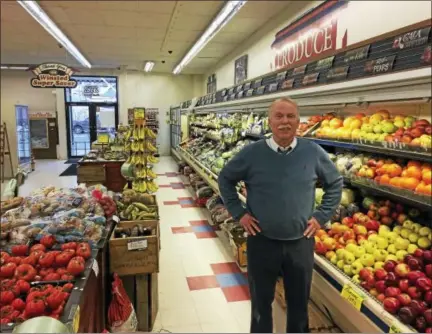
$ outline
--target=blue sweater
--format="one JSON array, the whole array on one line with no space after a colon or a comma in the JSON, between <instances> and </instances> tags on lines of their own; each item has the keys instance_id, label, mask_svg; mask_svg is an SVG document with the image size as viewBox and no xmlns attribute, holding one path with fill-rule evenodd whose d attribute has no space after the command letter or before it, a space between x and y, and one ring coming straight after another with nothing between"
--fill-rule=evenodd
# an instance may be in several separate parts
<instances>
[{"instance_id":1,"label":"blue sweater","mask_svg":"<svg viewBox=\"0 0 432 334\"><path fill-rule=\"evenodd\" d=\"M225 205L234 219L238 220L247 212L257 219L263 235L269 238L283 240L293 240L302 238L309 219L314 216L321 225L325 224L331 217L340 202L343 180L326 152L318 145L305 139L298 138L298 142L293 151L286 155L275 152L267 144L265 140L261 140L244 148L231 160L225 165L218 178L219 188ZM325 193L321 205L314 210L316 182L319 178L321 182ZM245 209L238 197L236 186L239 181L244 181L247 189L247 201Z\"/></svg>"}]
</instances>

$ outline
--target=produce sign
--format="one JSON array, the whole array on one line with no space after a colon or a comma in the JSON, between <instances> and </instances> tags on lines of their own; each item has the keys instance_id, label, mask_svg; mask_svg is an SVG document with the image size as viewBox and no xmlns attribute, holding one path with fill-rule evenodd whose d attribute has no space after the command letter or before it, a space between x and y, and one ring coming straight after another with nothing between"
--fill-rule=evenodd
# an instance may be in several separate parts
<instances>
[{"instance_id":1,"label":"produce sign","mask_svg":"<svg viewBox=\"0 0 432 334\"><path fill-rule=\"evenodd\" d=\"M329 80L333 80L342 79L346 78L347 74L348 74L349 66L340 66L342 67L337 67L329 70L327 74L327 79Z\"/></svg>"},{"instance_id":2,"label":"produce sign","mask_svg":"<svg viewBox=\"0 0 432 334\"><path fill-rule=\"evenodd\" d=\"M423 53L421 58L422 62L423 63L427 64L431 64L432 60L431 51L431 46L427 46L429 47L426 47Z\"/></svg>"},{"instance_id":3,"label":"produce sign","mask_svg":"<svg viewBox=\"0 0 432 334\"><path fill-rule=\"evenodd\" d=\"M44 63L32 69L32 72L38 77L30 79L31 86L35 88L75 88L77 84L76 80L70 78L74 72L72 69L65 65L57 63Z\"/></svg>"},{"instance_id":4,"label":"produce sign","mask_svg":"<svg viewBox=\"0 0 432 334\"><path fill-rule=\"evenodd\" d=\"M358 310L360 310L364 299L351 285L347 284L345 284L341 292L341 296L351 304Z\"/></svg>"},{"instance_id":5,"label":"produce sign","mask_svg":"<svg viewBox=\"0 0 432 334\"><path fill-rule=\"evenodd\" d=\"M366 59L369 53L370 47L370 43L369 45L346 52L345 56L344 57L344 61L345 63L349 63L355 61Z\"/></svg>"},{"instance_id":6,"label":"produce sign","mask_svg":"<svg viewBox=\"0 0 432 334\"><path fill-rule=\"evenodd\" d=\"M429 27L423 28L408 32L395 38L393 45L393 49L402 49L411 48L423 45L427 43L431 29L430 25Z\"/></svg>"},{"instance_id":7,"label":"produce sign","mask_svg":"<svg viewBox=\"0 0 432 334\"><path fill-rule=\"evenodd\" d=\"M392 55L394 56L383 57L366 62L364 69L364 72L369 73L375 74L382 73L390 72L393 68L394 62L396 58L396 55Z\"/></svg>"}]
</instances>

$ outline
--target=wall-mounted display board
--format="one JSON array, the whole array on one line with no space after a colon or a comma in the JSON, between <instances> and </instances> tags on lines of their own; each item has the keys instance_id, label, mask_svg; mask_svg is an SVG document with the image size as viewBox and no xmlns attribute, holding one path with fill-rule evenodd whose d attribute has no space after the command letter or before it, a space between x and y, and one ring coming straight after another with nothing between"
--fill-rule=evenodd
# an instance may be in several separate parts
<instances>
[{"instance_id":1,"label":"wall-mounted display board","mask_svg":"<svg viewBox=\"0 0 432 334\"><path fill-rule=\"evenodd\" d=\"M298 63L291 67L256 78L243 83L244 94L238 95L234 99L270 94L282 91L286 91L308 87L364 78L401 71L416 69L431 65L431 20L426 20L364 41L341 49L336 50L331 53L307 63ZM227 100L222 93L230 95L235 92L238 85L232 87L228 87L216 92L214 100L216 103L223 102ZM255 88L253 93L245 87ZM205 104L197 103L197 107Z\"/></svg>"}]
</instances>

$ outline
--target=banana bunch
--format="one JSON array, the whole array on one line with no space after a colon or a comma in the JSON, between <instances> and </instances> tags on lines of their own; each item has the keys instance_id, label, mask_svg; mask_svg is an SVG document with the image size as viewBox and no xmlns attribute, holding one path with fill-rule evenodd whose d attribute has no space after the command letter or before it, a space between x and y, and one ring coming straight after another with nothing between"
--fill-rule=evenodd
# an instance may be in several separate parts
<instances>
[{"instance_id":1,"label":"banana bunch","mask_svg":"<svg viewBox=\"0 0 432 334\"><path fill-rule=\"evenodd\" d=\"M147 168L146 175L147 173L147 178L154 179L158 178L157 177L156 173L154 173L154 172L151 168Z\"/></svg>"},{"instance_id":2,"label":"banana bunch","mask_svg":"<svg viewBox=\"0 0 432 334\"><path fill-rule=\"evenodd\" d=\"M140 125L138 135L138 139L143 140L145 137L145 129L142 125L141 127Z\"/></svg>"},{"instance_id":3,"label":"banana bunch","mask_svg":"<svg viewBox=\"0 0 432 334\"><path fill-rule=\"evenodd\" d=\"M147 188L147 192L151 193L155 193L158 189L158 185L153 181L147 181L146 184Z\"/></svg>"},{"instance_id":4,"label":"banana bunch","mask_svg":"<svg viewBox=\"0 0 432 334\"><path fill-rule=\"evenodd\" d=\"M131 148L132 152L139 152L140 150L140 145L139 141L133 141L131 144Z\"/></svg>"},{"instance_id":5,"label":"banana bunch","mask_svg":"<svg viewBox=\"0 0 432 334\"><path fill-rule=\"evenodd\" d=\"M151 152L156 152L157 150L157 149L150 141L146 141L146 149Z\"/></svg>"},{"instance_id":6,"label":"banana bunch","mask_svg":"<svg viewBox=\"0 0 432 334\"><path fill-rule=\"evenodd\" d=\"M131 143L130 141L126 141L124 146L124 150L126 151L130 151L131 149Z\"/></svg>"},{"instance_id":7,"label":"banana bunch","mask_svg":"<svg viewBox=\"0 0 432 334\"><path fill-rule=\"evenodd\" d=\"M138 192L142 193L147 192L147 184L144 180L140 179L138 180L134 180L132 183L132 189Z\"/></svg>"},{"instance_id":8,"label":"banana bunch","mask_svg":"<svg viewBox=\"0 0 432 334\"><path fill-rule=\"evenodd\" d=\"M146 168L140 167L135 169L135 176L138 178L145 178L147 177L147 173Z\"/></svg>"},{"instance_id":9,"label":"banana bunch","mask_svg":"<svg viewBox=\"0 0 432 334\"><path fill-rule=\"evenodd\" d=\"M146 137L151 138L156 138L156 135L152 129L148 128L146 128Z\"/></svg>"},{"instance_id":10,"label":"banana bunch","mask_svg":"<svg viewBox=\"0 0 432 334\"><path fill-rule=\"evenodd\" d=\"M150 154L147 158L147 162L151 164L155 164L159 162L159 159L151 155Z\"/></svg>"},{"instance_id":11,"label":"banana bunch","mask_svg":"<svg viewBox=\"0 0 432 334\"><path fill-rule=\"evenodd\" d=\"M138 139L139 137L139 127L136 125L134 125L134 128L132 132L132 136L134 139Z\"/></svg>"}]
</instances>

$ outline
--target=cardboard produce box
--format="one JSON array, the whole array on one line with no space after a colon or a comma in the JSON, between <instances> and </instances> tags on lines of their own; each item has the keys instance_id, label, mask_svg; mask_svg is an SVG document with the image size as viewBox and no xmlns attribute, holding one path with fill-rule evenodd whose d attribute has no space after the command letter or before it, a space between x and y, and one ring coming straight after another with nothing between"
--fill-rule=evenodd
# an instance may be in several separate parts
<instances>
[{"instance_id":1,"label":"cardboard produce box","mask_svg":"<svg viewBox=\"0 0 432 334\"><path fill-rule=\"evenodd\" d=\"M127 222L121 222L118 227L116 227L109 242L110 262L110 272L115 272L121 276L127 275L148 274L159 272L159 258L160 242L159 221L129 221ZM130 237L122 238L115 238L115 230L120 227L125 228L132 228L136 225L141 225L144 227L151 228L151 235L147 236Z\"/></svg>"}]
</instances>

